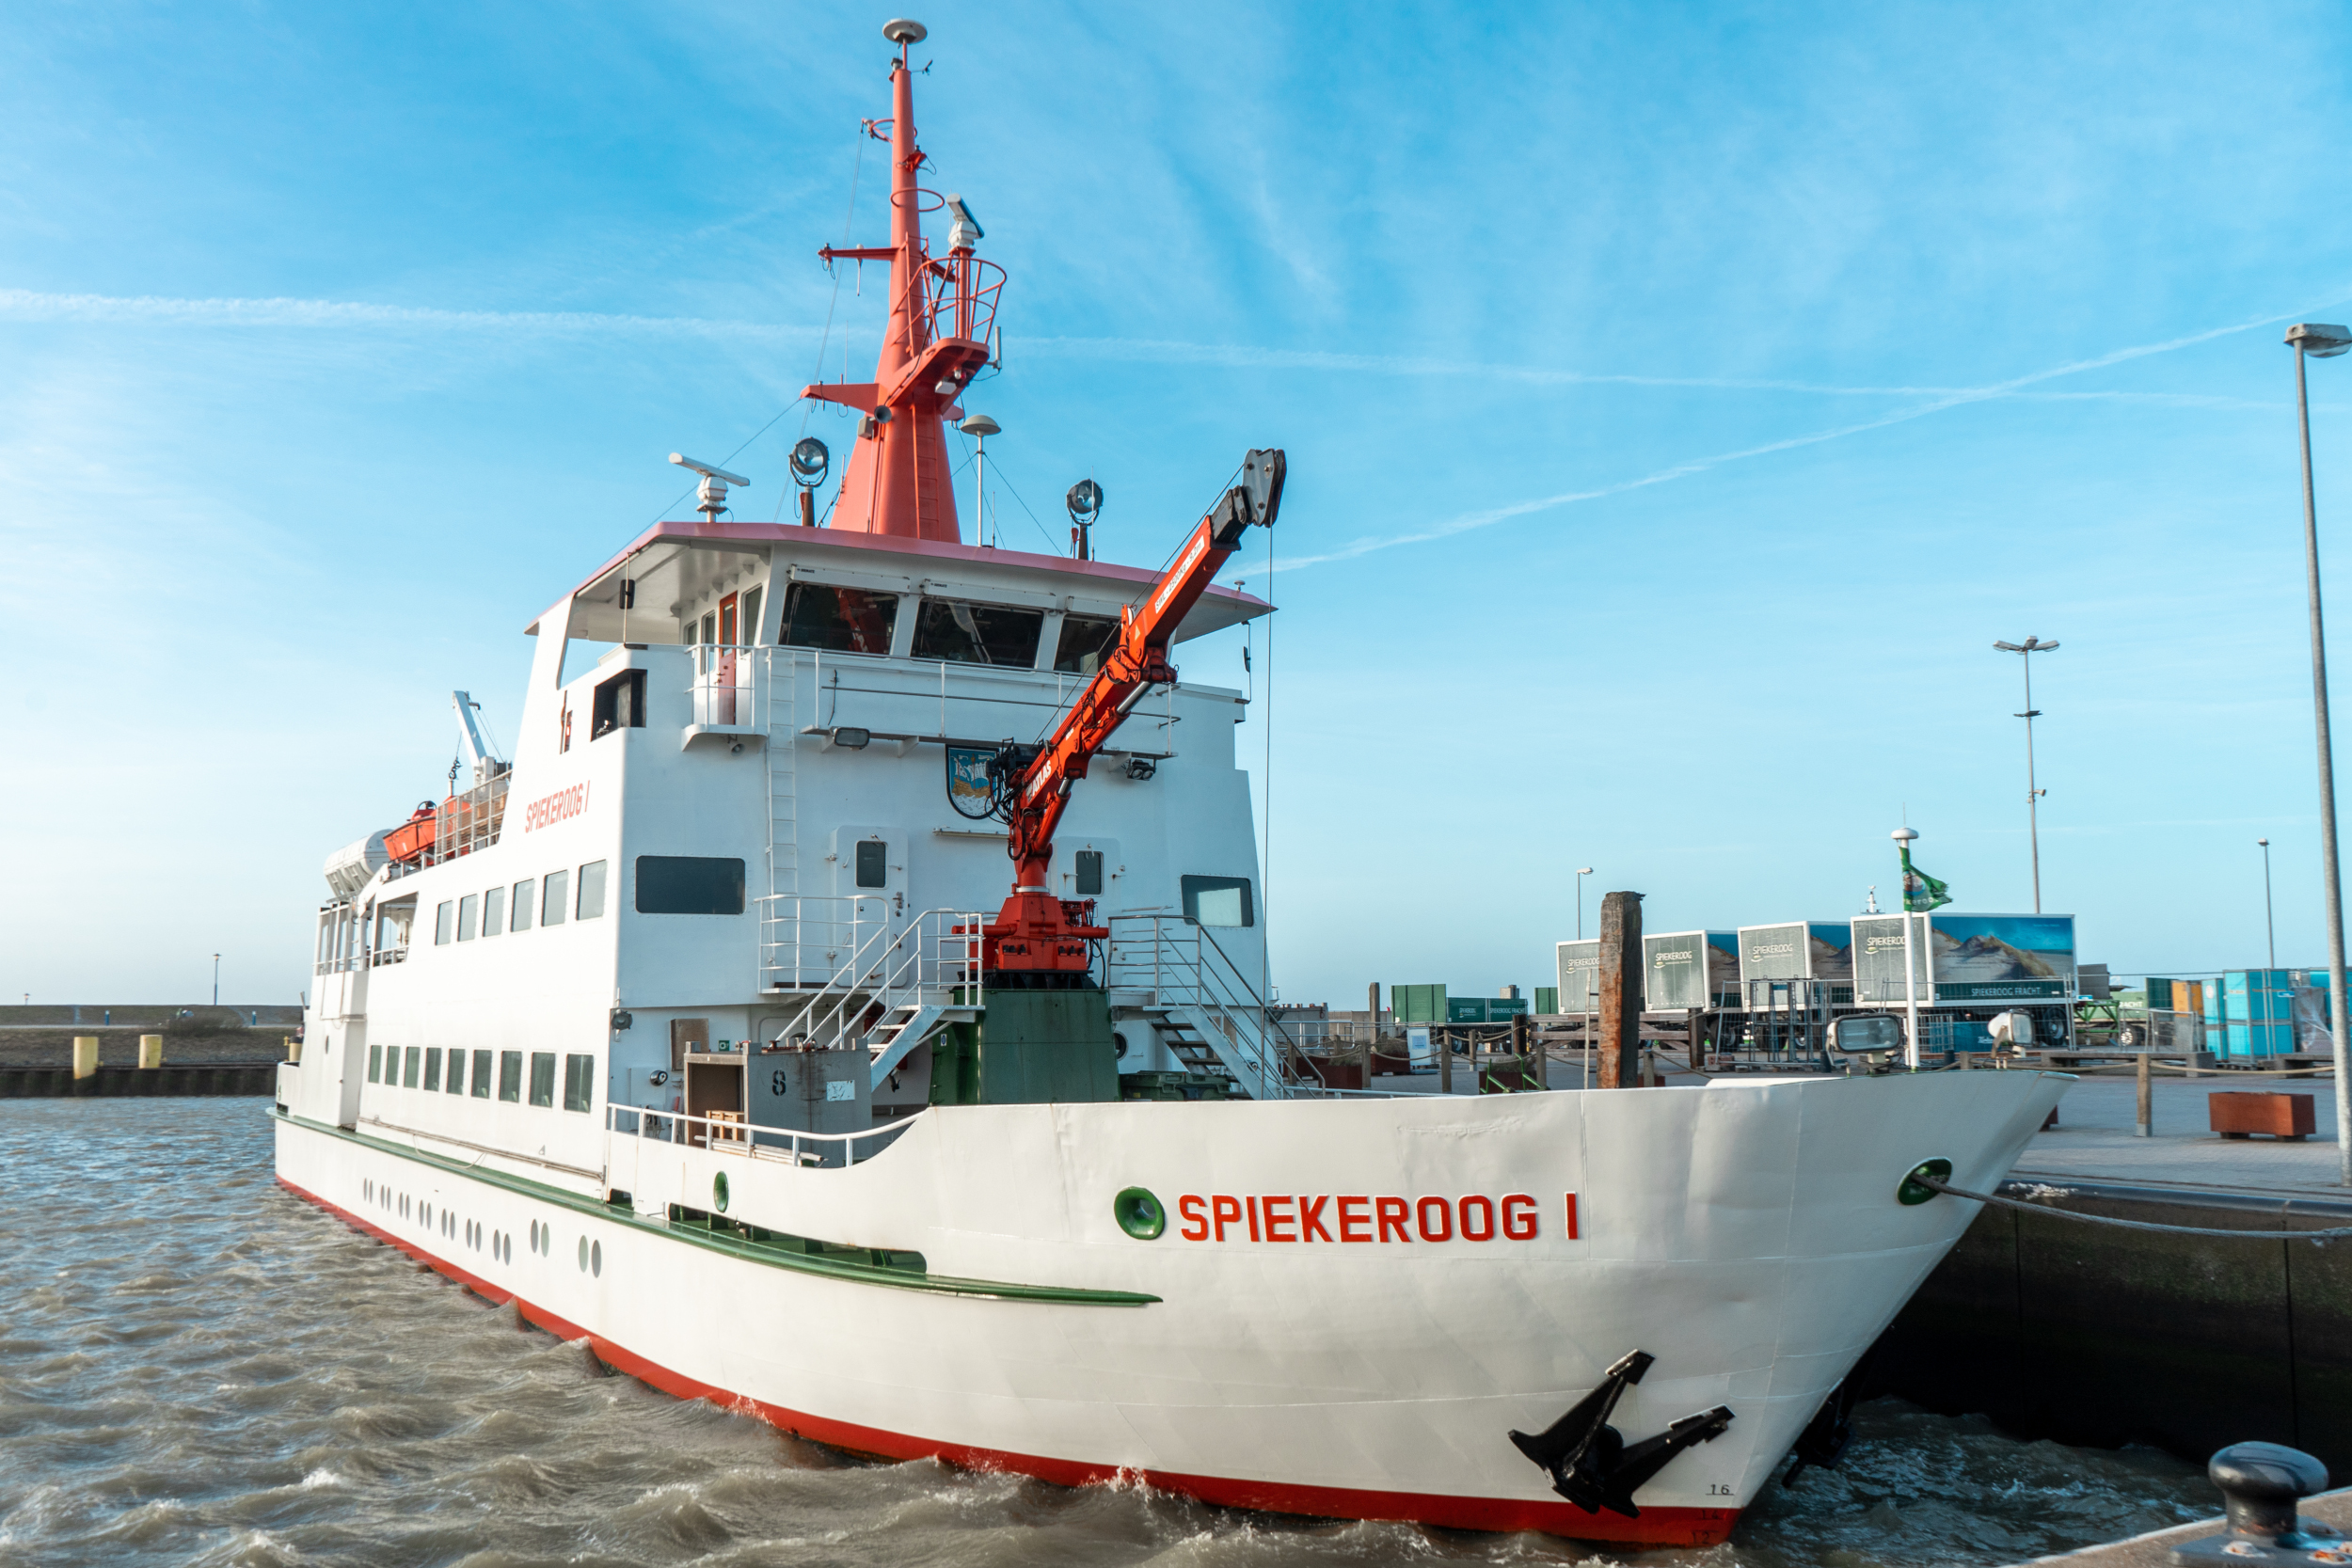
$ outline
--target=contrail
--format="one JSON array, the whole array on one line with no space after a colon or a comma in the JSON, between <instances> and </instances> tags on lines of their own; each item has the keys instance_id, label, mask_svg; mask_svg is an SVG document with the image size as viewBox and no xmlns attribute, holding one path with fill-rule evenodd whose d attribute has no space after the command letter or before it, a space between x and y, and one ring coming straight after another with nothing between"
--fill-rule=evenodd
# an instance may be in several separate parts
<instances>
[{"instance_id":1,"label":"contrail","mask_svg":"<svg viewBox=\"0 0 2352 1568\"><path fill-rule=\"evenodd\" d=\"M1462 515L1417 531L1358 542L1328 553L1274 562L1277 572L1347 560L1390 548L1438 540L1525 515L1664 483L1735 462L1832 441L1930 416L1956 406L2012 397L2024 388L2056 378L2099 369L2295 319L2291 314L2271 316L2208 329L2155 343L2122 348L2095 357L2073 361L1983 387L1953 390L1922 404L1875 418L1788 438L1689 460L1642 476L1587 489L1570 491Z\"/></svg>"},{"instance_id":2,"label":"contrail","mask_svg":"<svg viewBox=\"0 0 2352 1568\"><path fill-rule=\"evenodd\" d=\"M813 328L723 320L609 313L468 310L300 298L187 298L53 293L0 288L0 320L34 322L155 323L200 327L392 328L572 333L627 333L766 338L794 341L818 335Z\"/></svg>"}]
</instances>

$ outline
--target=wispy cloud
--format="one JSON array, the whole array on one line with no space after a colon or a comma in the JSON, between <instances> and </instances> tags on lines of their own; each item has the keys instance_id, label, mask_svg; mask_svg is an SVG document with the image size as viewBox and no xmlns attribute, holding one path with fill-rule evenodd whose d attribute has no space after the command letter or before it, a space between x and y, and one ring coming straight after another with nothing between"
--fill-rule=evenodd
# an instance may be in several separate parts
<instances>
[{"instance_id":1,"label":"wispy cloud","mask_svg":"<svg viewBox=\"0 0 2352 1568\"><path fill-rule=\"evenodd\" d=\"M1359 541L1333 551L1275 562L1275 570L1290 570L1357 558L1381 550L1442 539L1527 515L1666 483L1737 462L1821 444L1914 420L1962 405L2010 398L2040 383L2170 352L2220 338L2295 319L2293 315L2267 315L2257 319L2208 329L2158 342L2122 348L2098 356L2073 361L1979 388L1952 389L1919 404L1875 418L1770 442L1688 460L1647 474L1585 489L1568 491L1457 515L1421 530Z\"/></svg>"}]
</instances>

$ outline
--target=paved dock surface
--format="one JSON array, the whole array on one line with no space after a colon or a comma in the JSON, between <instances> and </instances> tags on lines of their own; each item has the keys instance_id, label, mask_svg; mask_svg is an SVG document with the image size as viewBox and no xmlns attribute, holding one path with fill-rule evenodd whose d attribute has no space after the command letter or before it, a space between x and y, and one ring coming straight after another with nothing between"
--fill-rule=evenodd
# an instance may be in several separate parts
<instances>
[{"instance_id":1,"label":"paved dock surface","mask_svg":"<svg viewBox=\"0 0 2352 1568\"><path fill-rule=\"evenodd\" d=\"M2173 1568L2172 1551L2176 1546L2221 1533L2223 1520L2217 1517L2067 1553L2037 1559L2018 1568L2039 1568L2042 1565L2064 1565L2068 1568ZM2301 1500L2297 1514L2308 1523L2323 1525L2341 1533L2352 1531L2352 1489L2332 1491Z\"/></svg>"}]
</instances>

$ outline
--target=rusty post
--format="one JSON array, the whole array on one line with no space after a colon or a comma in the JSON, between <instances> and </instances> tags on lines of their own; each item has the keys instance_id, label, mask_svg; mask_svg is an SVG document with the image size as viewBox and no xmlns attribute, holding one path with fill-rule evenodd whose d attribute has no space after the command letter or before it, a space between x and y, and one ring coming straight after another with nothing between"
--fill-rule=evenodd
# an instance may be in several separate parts
<instances>
[{"instance_id":1,"label":"rusty post","mask_svg":"<svg viewBox=\"0 0 2352 1568\"><path fill-rule=\"evenodd\" d=\"M1540 1088L1546 1086L1533 1049L1534 1032L1531 1020L1527 1014L1514 1014L1510 1021L1512 1051L1518 1060L1522 1074L1533 1072L1534 1076L1534 1087ZM1527 1086L1523 1076L1522 1086Z\"/></svg>"},{"instance_id":2,"label":"rusty post","mask_svg":"<svg viewBox=\"0 0 2352 1568\"><path fill-rule=\"evenodd\" d=\"M2136 1135L2145 1137L2152 1136L2152 1093L2151 1041L2143 1038L2137 1063L2137 1116Z\"/></svg>"},{"instance_id":3,"label":"rusty post","mask_svg":"<svg viewBox=\"0 0 2352 1568\"><path fill-rule=\"evenodd\" d=\"M1599 1088L1635 1087L1639 1062L1639 1031L1643 1000L1641 894L1616 891L1603 895L1599 927Z\"/></svg>"},{"instance_id":4,"label":"rusty post","mask_svg":"<svg viewBox=\"0 0 2352 1568\"><path fill-rule=\"evenodd\" d=\"M1380 1012L1380 985L1377 981L1370 983L1368 990L1368 1025L1365 1038L1376 1048L1380 1034L1378 1023Z\"/></svg>"}]
</instances>

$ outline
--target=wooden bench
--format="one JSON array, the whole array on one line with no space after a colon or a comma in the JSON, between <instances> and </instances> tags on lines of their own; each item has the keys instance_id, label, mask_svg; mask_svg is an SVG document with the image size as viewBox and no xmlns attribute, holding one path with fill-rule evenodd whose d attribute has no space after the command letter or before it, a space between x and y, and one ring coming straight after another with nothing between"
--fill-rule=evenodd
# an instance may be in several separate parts
<instances>
[{"instance_id":1,"label":"wooden bench","mask_svg":"<svg viewBox=\"0 0 2352 1568\"><path fill-rule=\"evenodd\" d=\"M2224 1138L2245 1139L2258 1133L2296 1142L2315 1132L2315 1102L2313 1095L2258 1091L2219 1091L2208 1095L2210 1129Z\"/></svg>"}]
</instances>

